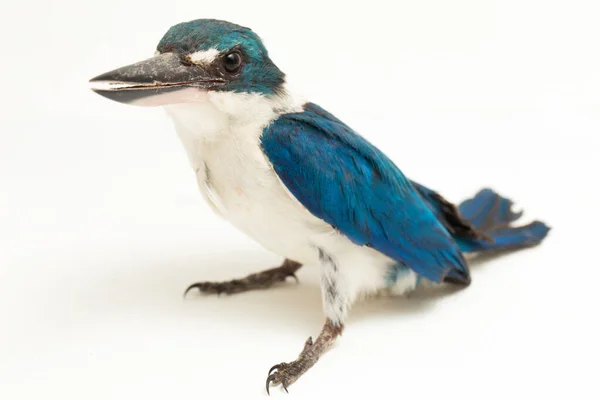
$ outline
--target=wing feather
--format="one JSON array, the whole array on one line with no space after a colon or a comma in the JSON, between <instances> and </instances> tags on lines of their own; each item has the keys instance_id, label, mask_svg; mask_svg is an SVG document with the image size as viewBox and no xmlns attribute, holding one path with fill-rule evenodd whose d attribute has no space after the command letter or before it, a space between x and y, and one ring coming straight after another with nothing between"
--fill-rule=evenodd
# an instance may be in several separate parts
<instances>
[{"instance_id":1,"label":"wing feather","mask_svg":"<svg viewBox=\"0 0 600 400\"><path fill-rule=\"evenodd\" d=\"M435 282L449 281L468 284L470 280L468 267L454 239L396 165L375 147L339 120L315 104L307 103L303 112L282 115L265 129L261 138L262 149L287 189L313 214L330 224L358 245L371 247L399 262L406 265L420 275Z\"/></svg>"}]
</instances>

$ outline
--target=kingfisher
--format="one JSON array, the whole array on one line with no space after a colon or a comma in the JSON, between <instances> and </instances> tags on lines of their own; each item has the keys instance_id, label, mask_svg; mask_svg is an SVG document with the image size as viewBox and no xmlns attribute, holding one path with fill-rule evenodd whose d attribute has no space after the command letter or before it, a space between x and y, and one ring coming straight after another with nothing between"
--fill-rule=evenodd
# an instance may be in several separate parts
<instances>
[{"instance_id":1,"label":"kingfisher","mask_svg":"<svg viewBox=\"0 0 600 400\"><path fill-rule=\"evenodd\" d=\"M198 19L173 25L163 36L151 58L102 74L90 80L92 90L108 99L129 105L162 107L170 118L195 173L199 191L215 213L283 260L280 266L228 281L194 283L187 288L210 294L231 294L272 287L294 277L303 264L319 267L324 323L316 339L308 338L296 360L276 364L267 372L266 391L278 384L286 390L317 362L343 332L345 321L353 304L365 296L385 292L400 296L410 293L422 284L468 286L472 283L466 254L511 251L539 245L551 228L539 220L525 224L515 225L523 211L514 211L513 201L486 187L460 203L452 203L436 191L408 178L388 156L345 123L318 105L302 98L291 90L284 74L271 59L260 37L249 28L225 21L212 19Z\"/></svg>"}]
</instances>

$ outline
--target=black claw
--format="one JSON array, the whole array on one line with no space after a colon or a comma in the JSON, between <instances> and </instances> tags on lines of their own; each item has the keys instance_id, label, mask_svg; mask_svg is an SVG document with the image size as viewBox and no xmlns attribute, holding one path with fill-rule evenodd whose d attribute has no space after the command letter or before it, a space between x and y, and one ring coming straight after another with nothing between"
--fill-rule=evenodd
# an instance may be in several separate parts
<instances>
[{"instance_id":1,"label":"black claw","mask_svg":"<svg viewBox=\"0 0 600 400\"><path fill-rule=\"evenodd\" d=\"M299 285L299 280L295 274L293 273L290 275L289 276L295 279L297 285L298 283Z\"/></svg>"},{"instance_id":2,"label":"black claw","mask_svg":"<svg viewBox=\"0 0 600 400\"><path fill-rule=\"evenodd\" d=\"M186 296L188 292L192 289L197 288L200 290L200 289L198 284L193 284L191 285L186 289L184 293L184 297Z\"/></svg>"},{"instance_id":3,"label":"black claw","mask_svg":"<svg viewBox=\"0 0 600 400\"><path fill-rule=\"evenodd\" d=\"M270 392L269 389L270 383L274 381L275 379L274 375L270 375L267 377L266 384L266 390L268 395L270 396Z\"/></svg>"},{"instance_id":4,"label":"black claw","mask_svg":"<svg viewBox=\"0 0 600 400\"><path fill-rule=\"evenodd\" d=\"M270 376L272 372L276 369L280 368L281 364L277 364L272 367L271 368L268 373L269 377Z\"/></svg>"},{"instance_id":5,"label":"black claw","mask_svg":"<svg viewBox=\"0 0 600 400\"><path fill-rule=\"evenodd\" d=\"M289 394L289 392L287 388L287 382L288 381L284 380L282 381L282 385L284 389L286 392L287 393Z\"/></svg>"}]
</instances>

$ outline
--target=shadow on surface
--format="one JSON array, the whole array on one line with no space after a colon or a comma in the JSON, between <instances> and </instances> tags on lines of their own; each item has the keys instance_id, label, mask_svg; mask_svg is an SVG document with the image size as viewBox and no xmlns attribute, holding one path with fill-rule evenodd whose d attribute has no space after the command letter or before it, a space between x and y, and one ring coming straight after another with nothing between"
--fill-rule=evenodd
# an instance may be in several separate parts
<instances>
[{"instance_id":1,"label":"shadow on surface","mask_svg":"<svg viewBox=\"0 0 600 400\"><path fill-rule=\"evenodd\" d=\"M81 287L79 303L81 307L105 314L128 314L135 313L158 318L164 316L181 318L200 322L209 320L214 324L223 321L225 327L228 319L242 320L250 325L265 324L276 330L285 329L303 329L308 332L316 331L322 325L324 317L322 307L317 266L304 266L298 272L299 284L292 279L267 289L229 295L219 295L201 294L193 290L184 299L183 292L188 285L201 280L216 281L242 277L250 273L278 265L282 260L261 251L240 251L236 252L217 252L174 257L163 254L143 254L128 260L105 260L106 268L96 269L101 275L90 278L88 287ZM351 310L348 321L349 325L367 318L389 314L399 318L410 313L425 313L440 299L458 292L461 288L449 285L420 287L407 297L375 296L356 303ZM483 260L473 260L471 264L479 265Z\"/></svg>"},{"instance_id":2,"label":"shadow on surface","mask_svg":"<svg viewBox=\"0 0 600 400\"><path fill-rule=\"evenodd\" d=\"M147 317L176 319L185 323L212 324L227 326L230 319L252 326L259 324L271 327L275 330L302 330L312 332L320 328L324 319L319 284L319 271L317 266L304 266L298 272L299 284L292 279L267 289L229 295L207 295L192 291L184 298L182 293L189 284L199 281L219 281L242 277L250 273L276 266L281 263L282 259L259 250L245 250L233 252L190 253L174 250L160 250L128 253L127 258L112 253L109 259L97 261L96 275L90 274L77 289L77 299L72 299L82 311L100 313L110 318L143 314ZM438 300L461 291L462 287L450 285L424 285L406 297L377 296L355 303L346 324L350 325L360 320L386 315L396 318L416 313L428 313ZM469 257L469 265L473 269L513 252L506 251Z\"/></svg>"}]
</instances>

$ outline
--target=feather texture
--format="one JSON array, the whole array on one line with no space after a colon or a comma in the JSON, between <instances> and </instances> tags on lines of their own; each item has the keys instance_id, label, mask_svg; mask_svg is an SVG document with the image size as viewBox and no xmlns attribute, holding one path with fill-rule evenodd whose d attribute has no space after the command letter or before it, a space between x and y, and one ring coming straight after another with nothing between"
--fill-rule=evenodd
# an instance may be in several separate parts
<instances>
[{"instance_id":1,"label":"feather texture","mask_svg":"<svg viewBox=\"0 0 600 400\"><path fill-rule=\"evenodd\" d=\"M513 202L488 188L482 189L472 197L461 202L458 207L449 202L436 192L416 182L412 182L433 211L455 239L463 253L479 252L501 250L514 250L539 244L547 235L550 229L547 225L539 221L535 221L527 225L515 227L509 225L522 217L523 211L516 212L512 210Z\"/></svg>"},{"instance_id":2,"label":"feather texture","mask_svg":"<svg viewBox=\"0 0 600 400\"><path fill-rule=\"evenodd\" d=\"M307 103L304 107L304 112L283 114L265 129L261 138L262 149L287 189L314 215L330 224L357 245L368 246L407 266L420 275L435 282L447 281L468 284L470 280L469 270L458 246L450 234L415 189L412 184L389 158L342 122L315 104Z\"/></svg>"},{"instance_id":3,"label":"feather texture","mask_svg":"<svg viewBox=\"0 0 600 400\"><path fill-rule=\"evenodd\" d=\"M482 231L490 231L506 227L511 223L519 219L523 215L522 211L516 212L512 210L513 202L509 199L503 197L489 188L486 188L479 191L473 198L465 200L457 207L460 214L478 229Z\"/></svg>"}]
</instances>

